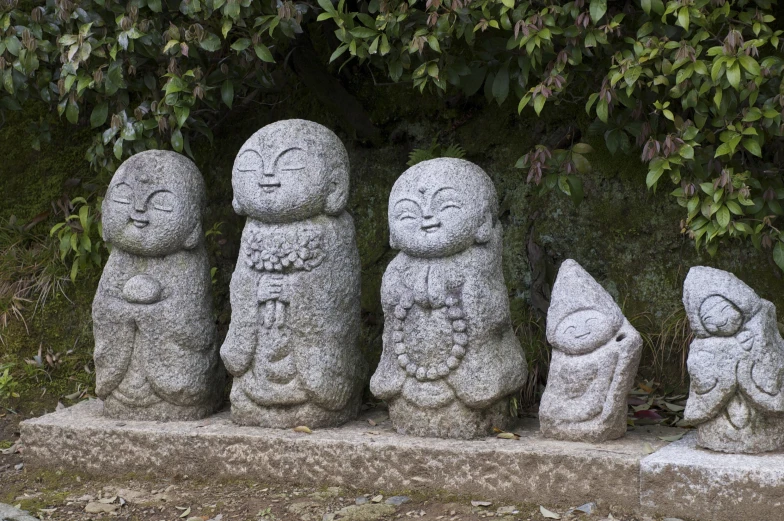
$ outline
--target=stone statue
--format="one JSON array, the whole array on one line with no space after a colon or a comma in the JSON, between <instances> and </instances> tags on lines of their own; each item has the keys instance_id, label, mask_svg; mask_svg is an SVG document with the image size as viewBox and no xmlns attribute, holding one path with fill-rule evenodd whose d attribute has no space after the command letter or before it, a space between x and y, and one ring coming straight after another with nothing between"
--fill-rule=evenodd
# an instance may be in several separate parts
<instances>
[{"instance_id":1,"label":"stone statue","mask_svg":"<svg viewBox=\"0 0 784 521\"><path fill-rule=\"evenodd\" d=\"M369 386L373 394L387 402L393 426L400 433L422 436L461 438L479 437L491 433L493 427L503 428L508 420L508 398L522 388L526 380L527 368L523 351L512 330L507 293L502 270L502 229L498 219L498 204L494 187L486 173L476 165L460 159L440 158L419 163L403 173L393 186L388 209L391 247L401 251L387 268L382 281L382 304L385 316L382 357Z\"/></svg>"},{"instance_id":2,"label":"stone statue","mask_svg":"<svg viewBox=\"0 0 784 521\"><path fill-rule=\"evenodd\" d=\"M569 259L562 263L553 290L547 316L546 338L553 348L547 384L540 403L539 416L542 435L546 437L564 440L599 442L624 436L627 424L627 395L632 388L642 353L642 338L625 317L609 293L590 276L576 261Z\"/></svg>"},{"instance_id":3,"label":"stone statue","mask_svg":"<svg viewBox=\"0 0 784 521\"><path fill-rule=\"evenodd\" d=\"M302 425L313 427L335 426L354 418L359 410L367 369L357 342L360 330L360 265L352 217L345 211L349 188L349 164L346 149L334 132L312 121L288 120L267 125L250 137L239 151L232 173L235 212L248 217L241 239L241 252L230 284L232 321L220 355L234 379L231 393L232 418L238 424L281 428Z\"/></svg>"},{"instance_id":4,"label":"stone statue","mask_svg":"<svg viewBox=\"0 0 784 521\"><path fill-rule=\"evenodd\" d=\"M220 363L213 314L210 269L204 242L202 219L206 200L204 184L196 165L184 156L168 151L145 151L131 157L121 165L112 178L102 206L103 233L112 250L104 269L93 304L93 322L95 342L96 394L104 400L104 413L110 417L141 420L189 420L201 418L214 412L222 401L225 373Z\"/></svg>"},{"instance_id":5,"label":"stone statue","mask_svg":"<svg viewBox=\"0 0 784 521\"><path fill-rule=\"evenodd\" d=\"M690 393L684 415L687 421L698 427L698 445L709 450L733 453L756 453L784 449L784 343L777 327L775 305L761 298L749 287L731 273L703 266L691 268L685 280L683 301L695 339L691 344L687 363L691 381Z\"/></svg>"}]
</instances>

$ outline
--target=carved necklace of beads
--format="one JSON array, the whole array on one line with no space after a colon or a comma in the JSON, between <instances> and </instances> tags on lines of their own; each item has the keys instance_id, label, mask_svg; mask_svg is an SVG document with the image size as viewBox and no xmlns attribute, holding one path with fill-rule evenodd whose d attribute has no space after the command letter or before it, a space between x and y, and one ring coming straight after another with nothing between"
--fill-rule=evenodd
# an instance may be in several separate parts
<instances>
[{"instance_id":1,"label":"carved necklace of beads","mask_svg":"<svg viewBox=\"0 0 784 521\"><path fill-rule=\"evenodd\" d=\"M405 342L404 323L410 310L414 304L414 299L412 293L406 293L401 298L394 310L393 329L392 339L394 344L394 349L397 356L398 365L406 371L408 375L415 377L420 381L432 381L445 377L458 367L468 348L468 337L464 311L459 298L455 296L448 296L445 301L447 308L446 312L452 328L452 346L449 357L443 362L428 366L420 365L411 360L408 354L408 347Z\"/></svg>"}]
</instances>

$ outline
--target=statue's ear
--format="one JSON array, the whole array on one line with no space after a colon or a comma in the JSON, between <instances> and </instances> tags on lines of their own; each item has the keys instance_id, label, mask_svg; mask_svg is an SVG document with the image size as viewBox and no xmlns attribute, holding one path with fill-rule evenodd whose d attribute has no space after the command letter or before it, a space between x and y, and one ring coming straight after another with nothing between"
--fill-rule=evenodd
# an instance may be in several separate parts
<instances>
[{"instance_id":1,"label":"statue's ear","mask_svg":"<svg viewBox=\"0 0 784 521\"><path fill-rule=\"evenodd\" d=\"M338 215L344 210L348 200L349 184L349 171L345 168L339 167L332 171L328 178L327 196L326 200L325 213L329 215Z\"/></svg>"},{"instance_id":2,"label":"statue's ear","mask_svg":"<svg viewBox=\"0 0 784 521\"><path fill-rule=\"evenodd\" d=\"M195 248L201 243L203 236L203 229L201 223L198 223L193 229L185 241L184 246L183 244L184 249L190 250Z\"/></svg>"},{"instance_id":3,"label":"statue's ear","mask_svg":"<svg viewBox=\"0 0 784 521\"><path fill-rule=\"evenodd\" d=\"M475 236L475 240L477 244L484 244L490 241L494 227L494 220L491 213L489 211L484 213L483 219L477 231Z\"/></svg>"},{"instance_id":4,"label":"statue's ear","mask_svg":"<svg viewBox=\"0 0 784 521\"><path fill-rule=\"evenodd\" d=\"M232 206L235 212L239 215L243 215L242 209L240 204L236 198L235 196L232 201Z\"/></svg>"}]
</instances>

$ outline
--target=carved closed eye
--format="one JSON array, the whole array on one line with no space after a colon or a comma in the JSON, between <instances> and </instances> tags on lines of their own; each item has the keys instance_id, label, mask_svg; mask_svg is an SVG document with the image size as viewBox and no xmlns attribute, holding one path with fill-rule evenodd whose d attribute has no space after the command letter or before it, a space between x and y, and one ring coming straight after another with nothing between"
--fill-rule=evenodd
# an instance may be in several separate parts
<instances>
[{"instance_id":1,"label":"carved closed eye","mask_svg":"<svg viewBox=\"0 0 784 521\"><path fill-rule=\"evenodd\" d=\"M306 164L306 160L305 151L299 148L292 148L283 152L278 156L277 165L280 170L287 171L300 170L305 168Z\"/></svg>"},{"instance_id":2,"label":"carved closed eye","mask_svg":"<svg viewBox=\"0 0 784 521\"><path fill-rule=\"evenodd\" d=\"M457 202L453 201L448 201L444 203L440 206L440 211L444 211L448 209L461 209L461 207Z\"/></svg>"},{"instance_id":3,"label":"carved closed eye","mask_svg":"<svg viewBox=\"0 0 784 521\"><path fill-rule=\"evenodd\" d=\"M251 149L243 152L237 157L235 168L241 172L254 172L263 168L263 161L261 155L256 151Z\"/></svg>"},{"instance_id":4,"label":"carved closed eye","mask_svg":"<svg viewBox=\"0 0 784 521\"><path fill-rule=\"evenodd\" d=\"M174 196L171 192L163 190L165 191L159 191L152 194L149 199L149 203L154 209L166 212L172 212L174 208Z\"/></svg>"},{"instance_id":5,"label":"carved closed eye","mask_svg":"<svg viewBox=\"0 0 784 521\"><path fill-rule=\"evenodd\" d=\"M124 183L119 183L121 184L116 185L112 191L112 195L111 197L112 201L122 204L130 204L132 200L132 190L130 186Z\"/></svg>"}]
</instances>

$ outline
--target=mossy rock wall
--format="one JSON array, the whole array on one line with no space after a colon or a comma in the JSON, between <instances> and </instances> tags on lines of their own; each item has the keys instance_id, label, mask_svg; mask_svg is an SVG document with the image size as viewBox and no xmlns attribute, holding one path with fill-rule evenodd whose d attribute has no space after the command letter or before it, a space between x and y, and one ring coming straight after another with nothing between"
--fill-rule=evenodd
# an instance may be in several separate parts
<instances>
[{"instance_id":1,"label":"mossy rock wall","mask_svg":"<svg viewBox=\"0 0 784 521\"><path fill-rule=\"evenodd\" d=\"M213 266L217 267L215 289L217 320L224 333L230 320L228 286L239 249L239 238L245 220L232 213L231 169L235 155L245 140L260 127L276 120L296 117L314 120L335 130L346 143L352 166L349 210L354 215L362 263L363 346L373 367L380 353L383 320L379 299L382 272L395 253L388 247L387 200L392 184L404 169L411 149L428 147L433 138L463 146L469 159L487 171L497 186L504 229L504 268L515 328L528 353L529 362L540 378L528 392L536 395L536 384L543 382L549 353L543 335L545 306L559 263L568 257L577 260L610 291L646 339L648 348L642 374L685 384L683 366L688 336L669 335L673 328L683 326L681 286L690 265L705 264L732 271L781 309L784 303L782 278L767 253L756 252L749 243L725 244L714 259L695 250L693 243L679 232L684 212L666 192L653 193L645 188L645 168L635 156L611 155L599 139L587 139L596 150L590 157L594 171L583 177L585 198L578 207L560 193L542 193L539 187L526 183L525 172L514 168L515 161L533 145L545 141L566 124L584 125L568 108L559 109L547 120L514 116L509 108L418 95L406 85L371 88L360 82L353 89L384 138L373 146L362 142L300 85L286 102L229 117L215 132L215 143L198 142L192 147L207 184L209 201L206 230L220 223L220 234L209 238ZM32 107L0 131L6 161L0 163L1 219L14 215L26 221L45 209L61 194L64 180L77 176L89 176L83 155L93 133L88 129L73 129L53 121L53 142L38 153L30 150L21 130L27 119L43 117L39 108ZM59 353L74 348L88 358L93 346L88 327L65 327L61 320L89 325L89 295L93 293L99 275L87 273L78 282L77 300L53 299L30 325L30 333L18 324L10 326L14 341L0 349L7 356L30 357L42 344ZM51 220L38 225L43 234L53 224Z\"/></svg>"}]
</instances>

